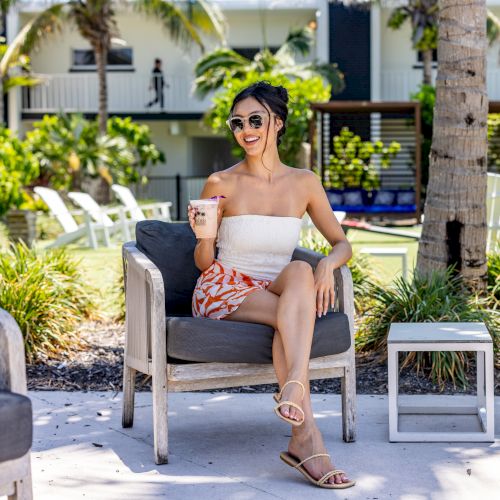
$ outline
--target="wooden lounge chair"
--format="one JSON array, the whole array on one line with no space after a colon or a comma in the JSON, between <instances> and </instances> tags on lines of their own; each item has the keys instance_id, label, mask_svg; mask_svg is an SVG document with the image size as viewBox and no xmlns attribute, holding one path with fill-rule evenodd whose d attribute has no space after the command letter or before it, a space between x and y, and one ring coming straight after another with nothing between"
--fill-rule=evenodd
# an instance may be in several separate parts
<instances>
[{"instance_id":1,"label":"wooden lounge chair","mask_svg":"<svg viewBox=\"0 0 500 500\"><path fill-rule=\"evenodd\" d=\"M62 227L65 232L46 248L59 247L74 242L86 236L89 246L94 249L98 248L97 236L98 232L102 232L104 242L105 246L110 246L109 231L109 227L105 224L93 222L89 212L81 211L70 211L65 204L58 192L49 188L38 186L33 189L47 205L51 214L55 217ZM79 226L72 215L82 215L84 219L84 223Z\"/></svg>"},{"instance_id":2,"label":"wooden lounge chair","mask_svg":"<svg viewBox=\"0 0 500 500\"><path fill-rule=\"evenodd\" d=\"M0 308L0 475L0 497L7 495L9 500L32 500L32 485L30 452L33 428L31 400L26 396L27 390L24 343L21 332L17 324L10 314Z\"/></svg>"},{"instance_id":3,"label":"wooden lounge chair","mask_svg":"<svg viewBox=\"0 0 500 500\"><path fill-rule=\"evenodd\" d=\"M252 323L191 317L191 297L199 272L195 266L193 256L196 239L188 223L167 223L156 221L144 221L137 224L136 233L137 242L128 242L123 247L123 257L126 297L126 331L124 365L122 426L126 428L133 425L135 376L139 372L152 376L154 447L155 462L159 464L168 463L167 392L201 390L276 382L272 361L272 339L275 331L270 326ZM355 440L356 400L353 305L353 288L351 275L346 265L334 271L335 287L335 310L316 320L310 363L310 379L340 377L342 390L342 417L343 437L346 442ZM314 268L324 255L299 247L294 251L293 260L305 260ZM269 414L272 419L272 399L270 395Z\"/></svg>"},{"instance_id":4,"label":"wooden lounge chair","mask_svg":"<svg viewBox=\"0 0 500 500\"><path fill-rule=\"evenodd\" d=\"M153 212L150 218L167 222L171 222L170 208L173 204L170 202L158 202L139 206L135 197L131 190L127 187L116 184L112 184L111 188L120 201L125 207L130 216L130 218L136 222L142 221L148 219L145 214L144 210Z\"/></svg>"},{"instance_id":5,"label":"wooden lounge chair","mask_svg":"<svg viewBox=\"0 0 500 500\"><path fill-rule=\"evenodd\" d=\"M88 193L78 192L69 192L68 197L87 214L89 214L92 220L99 225L105 228L105 238L107 238L107 246L110 246L109 236L120 230L124 241L130 240L129 224L135 226L135 222L127 220L124 208L120 207L112 208L105 208L100 206ZM108 215L118 215L118 221L114 222Z\"/></svg>"}]
</instances>

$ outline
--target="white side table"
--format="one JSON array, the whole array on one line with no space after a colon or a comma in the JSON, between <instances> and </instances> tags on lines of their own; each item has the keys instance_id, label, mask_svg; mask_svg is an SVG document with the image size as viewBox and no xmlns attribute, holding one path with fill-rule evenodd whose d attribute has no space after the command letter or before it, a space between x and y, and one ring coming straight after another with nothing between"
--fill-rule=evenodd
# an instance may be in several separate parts
<instances>
[{"instance_id":1,"label":"white side table","mask_svg":"<svg viewBox=\"0 0 500 500\"><path fill-rule=\"evenodd\" d=\"M407 256L408 252L408 248L404 247L383 247L379 248L371 247L365 247L360 250L360 253L374 256L389 257L402 257L402 276L404 280L407 280L408 271Z\"/></svg>"},{"instance_id":2,"label":"white side table","mask_svg":"<svg viewBox=\"0 0 500 500\"><path fill-rule=\"evenodd\" d=\"M494 402L493 361L493 341L484 323L449 323L393 323L390 328L388 339L388 386L389 408L389 442L494 442ZM399 367L398 356L399 352L413 352L417 351L476 351L477 393L475 405L461 406L452 405L448 402L442 405L428 404L431 399L443 399L447 396L427 396L424 404L421 396L405 396L405 401L420 400L420 404L402 404L399 388ZM443 432L401 431L399 423L399 416L404 414L439 415L450 414L477 415L482 431L460 432Z\"/></svg>"}]
</instances>

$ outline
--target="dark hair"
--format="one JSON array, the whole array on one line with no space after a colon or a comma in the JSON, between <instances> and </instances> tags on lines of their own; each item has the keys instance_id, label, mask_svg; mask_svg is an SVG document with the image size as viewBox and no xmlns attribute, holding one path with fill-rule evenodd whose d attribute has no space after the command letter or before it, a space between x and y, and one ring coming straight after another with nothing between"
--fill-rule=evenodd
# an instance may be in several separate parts
<instances>
[{"instance_id":1,"label":"dark hair","mask_svg":"<svg viewBox=\"0 0 500 500\"><path fill-rule=\"evenodd\" d=\"M163 61L159 58L155 58L154 63L157 64L161 64L162 62Z\"/></svg>"},{"instance_id":2,"label":"dark hair","mask_svg":"<svg viewBox=\"0 0 500 500\"><path fill-rule=\"evenodd\" d=\"M247 98L252 97L264 106L267 105L275 115L279 117L283 123L282 127L277 134L277 145L281 144L281 138L284 134L286 130L286 122L288 114L288 109L287 104L289 100L288 95L288 91L282 86L274 86L267 82L263 81L255 83L239 92L234 99L230 111L230 116L232 113L237 103Z\"/></svg>"}]
</instances>

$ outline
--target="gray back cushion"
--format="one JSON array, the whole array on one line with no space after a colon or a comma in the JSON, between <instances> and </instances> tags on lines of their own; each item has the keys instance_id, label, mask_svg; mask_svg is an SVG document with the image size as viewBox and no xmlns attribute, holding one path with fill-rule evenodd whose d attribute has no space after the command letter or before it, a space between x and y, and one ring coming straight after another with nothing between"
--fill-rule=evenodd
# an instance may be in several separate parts
<instances>
[{"instance_id":1,"label":"gray back cushion","mask_svg":"<svg viewBox=\"0 0 500 500\"><path fill-rule=\"evenodd\" d=\"M193 232L188 223L171 223L153 220L146 220L136 223L136 236L137 248L147 256L159 269L163 278L165 289L165 307L167 316L192 316L191 305L193 291L200 272L196 267L194 261L194 249L197 242Z\"/></svg>"},{"instance_id":2,"label":"gray back cushion","mask_svg":"<svg viewBox=\"0 0 500 500\"><path fill-rule=\"evenodd\" d=\"M22 457L30 448L32 444L32 409L31 400L27 397L23 395L6 391L0 391L0 463L9 460L11 460Z\"/></svg>"}]
</instances>

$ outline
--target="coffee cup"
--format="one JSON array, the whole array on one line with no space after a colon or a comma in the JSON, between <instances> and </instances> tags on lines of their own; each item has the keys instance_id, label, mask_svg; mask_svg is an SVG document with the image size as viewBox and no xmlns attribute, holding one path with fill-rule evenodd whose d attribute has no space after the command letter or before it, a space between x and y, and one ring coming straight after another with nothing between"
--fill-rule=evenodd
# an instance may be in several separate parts
<instances>
[{"instance_id":1,"label":"coffee cup","mask_svg":"<svg viewBox=\"0 0 500 500\"><path fill-rule=\"evenodd\" d=\"M198 200L190 200L190 206L195 210L194 225L194 231L197 238L216 238L218 225L217 215L219 199L200 199Z\"/></svg>"}]
</instances>

